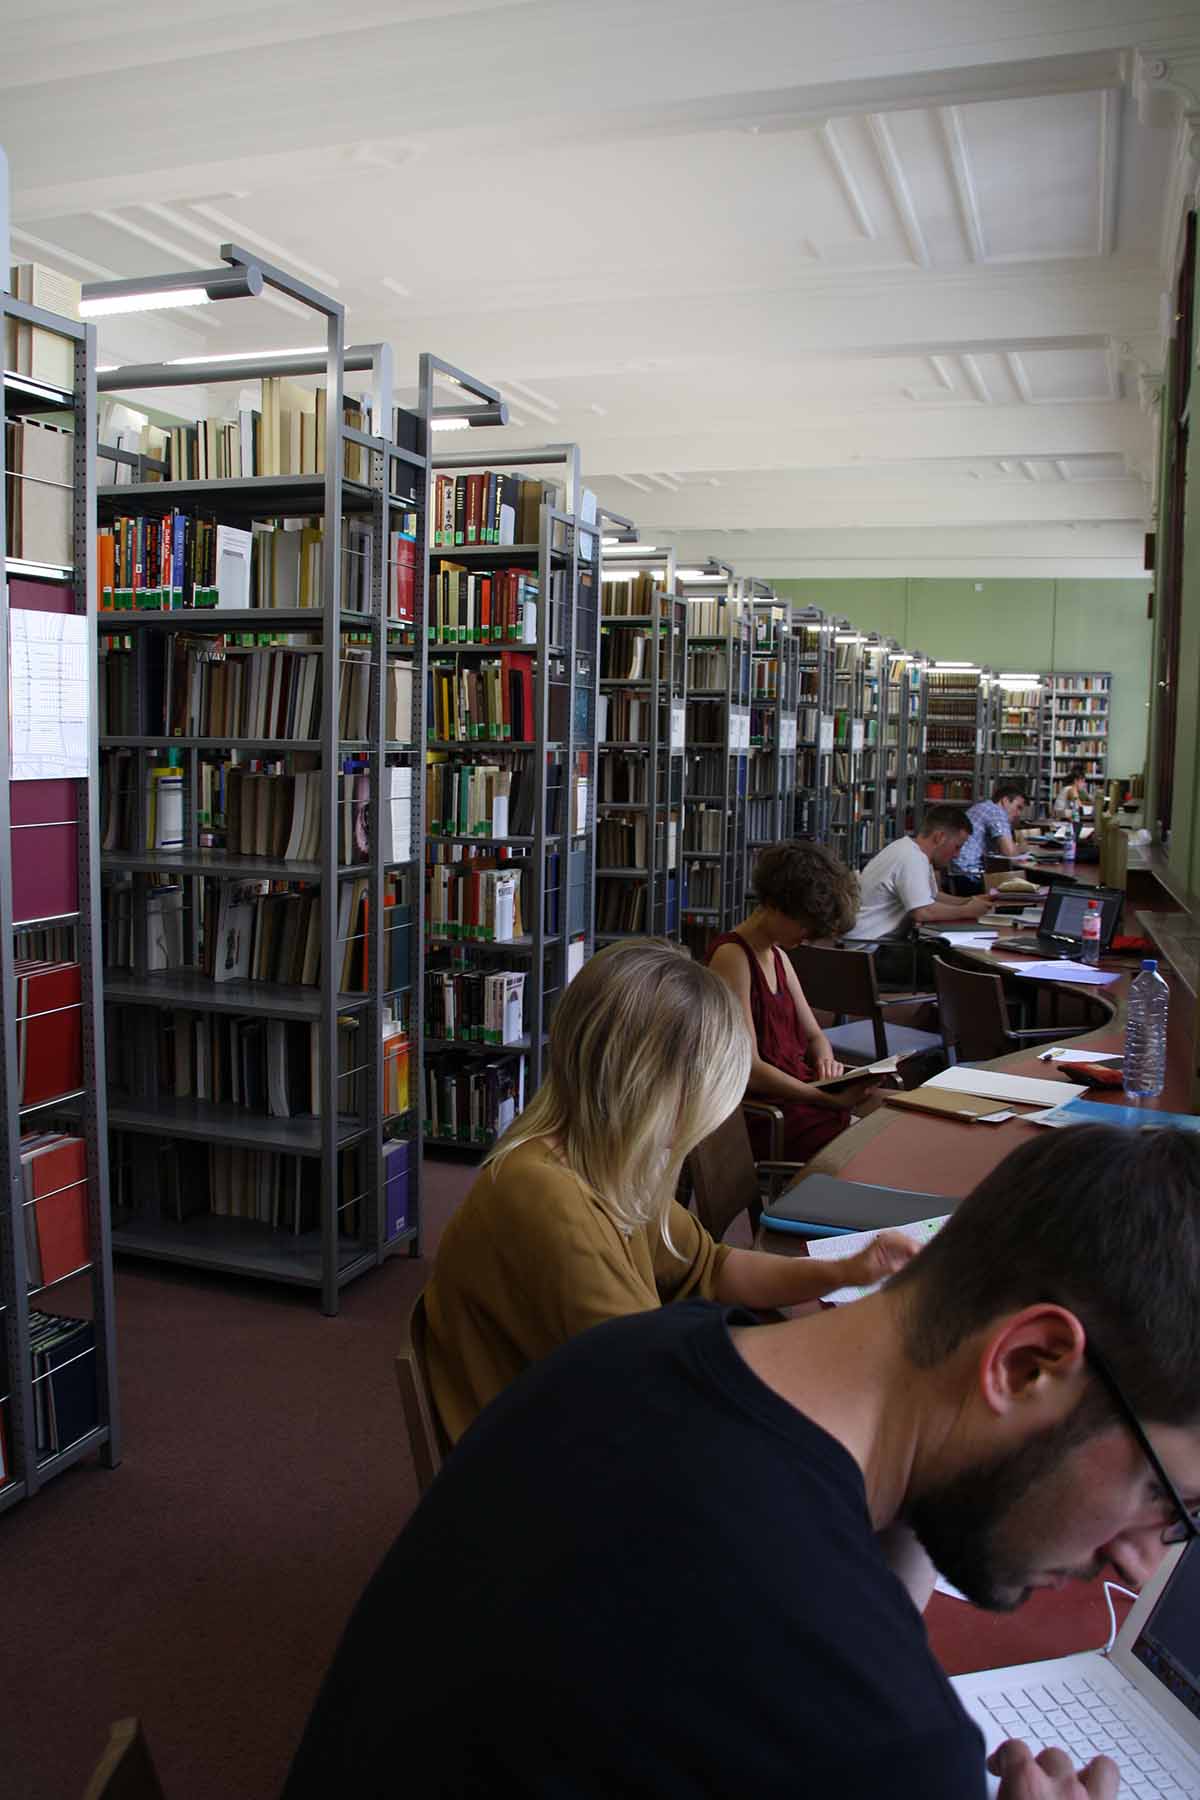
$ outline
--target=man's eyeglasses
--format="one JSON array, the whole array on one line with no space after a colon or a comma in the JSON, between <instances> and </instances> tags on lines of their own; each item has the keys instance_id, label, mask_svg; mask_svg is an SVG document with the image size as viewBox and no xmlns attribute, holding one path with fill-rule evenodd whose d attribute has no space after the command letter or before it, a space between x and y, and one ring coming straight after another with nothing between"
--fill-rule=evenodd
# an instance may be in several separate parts
<instances>
[{"instance_id":1,"label":"man's eyeglasses","mask_svg":"<svg viewBox=\"0 0 1200 1800\"><path fill-rule=\"evenodd\" d=\"M1162 1529L1162 1542L1167 1545L1176 1545L1200 1536L1200 1509L1195 1513L1189 1511L1178 1489L1164 1468L1134 1410L1126 1398L1111 1369L1103 1357L1089 1342L1085 1347L1085 1359L1104 1387L1141 1449L1164 1493L1169 1499L1177 1515L1176 1520Z\"/></svg>"}]
</instances>

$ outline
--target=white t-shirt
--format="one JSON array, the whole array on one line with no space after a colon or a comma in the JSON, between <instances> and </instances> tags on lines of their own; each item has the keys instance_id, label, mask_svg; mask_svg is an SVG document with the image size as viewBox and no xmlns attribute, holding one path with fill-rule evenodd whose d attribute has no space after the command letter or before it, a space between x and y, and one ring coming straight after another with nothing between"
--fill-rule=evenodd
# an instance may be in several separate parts
<instances>
[{"instance_id":1,"label":"white t-shirt","mask_svg":"<svg viewBox=\"0 0 1200 1800\"><path fill-rule=\"evenodd\" d=\"M939 891L933 866L912 837L896 839L869 862L861 875L861 903L858 918L847 938L874 940L890 937L906 931L909 913L938 899Z\"/></svg>"}]
</instances>

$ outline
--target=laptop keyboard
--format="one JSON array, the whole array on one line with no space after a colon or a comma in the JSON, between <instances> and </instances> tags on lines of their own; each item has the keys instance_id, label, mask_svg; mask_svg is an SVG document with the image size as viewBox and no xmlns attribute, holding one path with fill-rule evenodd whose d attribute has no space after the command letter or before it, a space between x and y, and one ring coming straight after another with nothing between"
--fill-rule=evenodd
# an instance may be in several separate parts
<instances>
[{"instance_id":1,"label":"laptop keyboard","mask_svg":"<svg viewBox=\"0 0 1200 1800\"><path fill-rule=\"evenodd\" d=\"M1120 1700L1109 1690L1100 1690L1084 1676L1074 1675L1057 1681L974 1695L971 1701L994 1719L1004 1738L1022 1738L1035 1753L1053 1745L1070 1753L1077 1767L1102 1753L1113 1759L1121 1772L1121 1796L1134 1795L1151 1800L1196 1800L1200 1793L1195 1777L1174 1760L1148 1747L1140 1721L1122 1711Z\"/></svg>"}]
</instances>

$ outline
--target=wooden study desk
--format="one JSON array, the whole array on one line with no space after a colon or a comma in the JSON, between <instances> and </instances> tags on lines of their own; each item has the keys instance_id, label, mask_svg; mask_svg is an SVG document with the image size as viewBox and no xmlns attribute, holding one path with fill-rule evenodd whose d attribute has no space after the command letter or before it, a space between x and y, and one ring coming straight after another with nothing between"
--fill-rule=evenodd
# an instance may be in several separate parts
<instances>
[{"instance_id":1,"label":"wooden study desk","mask_svg":"<svg viewBox=\"0 0 1200 1800\"><path fill-rule=\"evenodd\" d=\"M823 1172L865 1182L961 1199L1009 1153L1044 1128L1023 1123L1019 1117L994 1127L883 1107L842 1134L806 1166L803 1176ZM1107 1636L1107 1616L1101 1584L1093 1581L1053 1593L1044 1590L1013 1615L990 1614L935 1593L925 1617L932 1647L950 1674L1101 1647ZM1193 999L1173 969L1159 965L1170 989L1166 1085L1160 1098L1143 1104L1147 1110L1190 1111ZM1130 985L1140 969L1140 957L1104 958L1101 967L1121 970L1118 980L1105 988L1074 987L1092 1002L1102 996L1111 1016L1082 1031L1064 1025L1062 1041L1097 1050L1122 1051ZM1016 1051L981 1066L1054 1080L1053 1067L1037 1059L1040 1046ZM1003 940L1012 930L1001 930L996 941L997 953L953 947L953 939L944 939L947 958L994 970L1003 958ZM781 1254L807 1254L804 1242L781 1232L762 1231L760 1245ZM1070 985L1002 972L1011 991L1068 989ZM1102 1103L1129 1104L1121 1090L1089 1089L1086 1098ZM1094 865L1064 865L1062 871L1083 880L1099 878ZM1037 874L1054 872L1042 864Z\"/></svg>"}]
</instances>

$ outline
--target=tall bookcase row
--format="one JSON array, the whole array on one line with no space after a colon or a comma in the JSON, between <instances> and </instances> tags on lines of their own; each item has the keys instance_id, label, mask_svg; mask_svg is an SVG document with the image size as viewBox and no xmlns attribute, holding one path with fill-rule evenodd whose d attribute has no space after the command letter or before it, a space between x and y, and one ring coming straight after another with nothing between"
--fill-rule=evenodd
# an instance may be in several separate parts
<instances>
[{"instance_id":1,"label":"tall bookcase row","mask_svg":"<svg viewBox=\"0 0 1200 1800\"><path fill-rule=\"evenodd\" d=\"M95 565L91 523L94 516L96 387L94 328L0 292L4 332L4 408L0 607L0 687L9 705L9 723L0 740L0 1020L3 1032L3 1202L0 1206L0 1511L35 1494L58 1473L94 1452L110 1467L119 1460L120 1438L113 1310L100 931Z\"/></svg>"},{"instance_id":2,"label":"tall bookcase row","mask_svg":"<svg viewBox=\"0 0 1200 1800\"><path fill-rule=\"evenodd\" d=\"M439 456L434 460L434 613L429 628L431 707L426 742L426 1033L422 1044L425 1145L480 1152L496 1139L542 1079L549 1028L558 997L594 948L598 895L612 905L610 884L641 891L638 932L666 906L650 860L597 870L597 700L613 688L603 656L621 668L634 643L601 637L602 596L599 531L584 517L577 447L563 446L540 452ZM639 696L639 730L656 730L657 707L645 705L658 680L657 665L641 638L638 679L615 683L621 694ZM477 495L485 524L471 527ZM647 736L647 757L657 755L657 740Z\"/></svg>"},{"instance_id":3,"label":"tall bookcase row","mask_svg":"<svg viewBox=\"0 0 1200 1800\"><path fill-rule=\"evenodd\" d=\"M1041 712L1041 795L1048 808L1074 766L1080 764L1090 785L1102 784L1108 775L1108 745L1112 682L1112 673L1103 671L1057 672L1044 677L1044 700Z\"/></svg>"}]
</instances>

